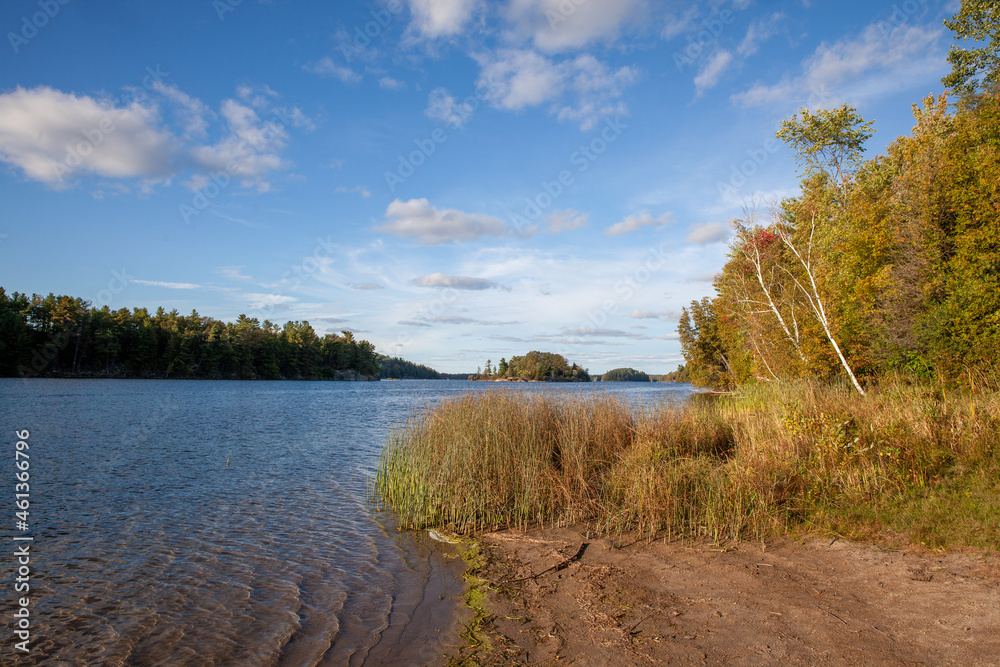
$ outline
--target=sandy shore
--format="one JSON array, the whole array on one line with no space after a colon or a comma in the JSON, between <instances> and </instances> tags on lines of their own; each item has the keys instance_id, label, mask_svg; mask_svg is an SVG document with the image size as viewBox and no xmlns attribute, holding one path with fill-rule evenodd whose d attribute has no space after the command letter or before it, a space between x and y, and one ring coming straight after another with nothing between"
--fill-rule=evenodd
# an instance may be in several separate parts
<instances>
[{"instance_id":1,"label":"sandy shore","mask_svg":"<svg viewBox=\"0 0 1000 667\"><path fill-rule=\"evenodd\" d=\"M484 664L565 664L588 665L704 664L807 665L924 664L1000 665L1000 559L995 555L922 553L912 550L883 550L873 546L828 539L800 543L788 540L772 544L744 544L723 549L708 543L642 542L618 548L607 539L590 538L575 529L548 529L524 532L505 531L484 535L480 542L491 558L482 575L493 584L487 609L493 614L487 626L494 649L475 657Z\"/></svg>"}]
</instances>

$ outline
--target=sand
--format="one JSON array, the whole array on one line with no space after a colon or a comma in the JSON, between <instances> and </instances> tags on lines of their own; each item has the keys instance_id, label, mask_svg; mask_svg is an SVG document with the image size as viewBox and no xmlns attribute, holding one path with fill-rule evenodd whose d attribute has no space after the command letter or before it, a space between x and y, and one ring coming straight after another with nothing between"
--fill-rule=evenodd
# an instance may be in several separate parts
<instances>
[{"instance_id":1,"label":"sand","mask_svg":"<svg viewBox=\"0 0 1000 667\"><path fill-rule=\"evenodd\" d=\"M720 547L707 542L640 542L619 547L607 539L588 537L583 530L568 528L487 533L479 541L490 557L484 576L492 583L488 608L492 615L488 628L494 650L476 656L483 664L670 665L858 665L867 664L1000 665L1000 559L995 554L957 553L939 554L913 548L889 549L830 538Z\"/></svg>"}]
</instances>

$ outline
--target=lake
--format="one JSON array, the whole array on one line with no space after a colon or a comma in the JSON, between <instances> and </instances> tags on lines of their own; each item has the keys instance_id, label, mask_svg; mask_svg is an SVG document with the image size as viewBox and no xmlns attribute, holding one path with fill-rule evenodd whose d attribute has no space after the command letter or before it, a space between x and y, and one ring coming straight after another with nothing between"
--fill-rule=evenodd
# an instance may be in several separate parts
<instances>
[{"instance_id":1,"label":"lake","mask_svg":"<svg viewBox=\"0 0 1000 667\"><path fill-rule=\"evenodd\" d=\"M16 664L123 665L292 665L435 664L445 645L458 643L464 589L455 547L430 540L424 532L398 531L390 515L374 513L365 496L389 430L417 411L463 392L497 390L498 383L447 381L321 382L254 382L151 380L0 379L0 424L4 433L0 492L9 511L1 567L7 583L17 577L16 546L30 544L30 593L15 593L11 582L0 601L7 634L2 649L7 657L14 653L13 621L19 596L29 596L30 653ZM505 390L621 394L637 405L684 399L691 393L690 385L623 383L557 384L503 383ZM30 511L27 532L15 528L15 431L29 430Z\"/></svg>"}]
</instances>

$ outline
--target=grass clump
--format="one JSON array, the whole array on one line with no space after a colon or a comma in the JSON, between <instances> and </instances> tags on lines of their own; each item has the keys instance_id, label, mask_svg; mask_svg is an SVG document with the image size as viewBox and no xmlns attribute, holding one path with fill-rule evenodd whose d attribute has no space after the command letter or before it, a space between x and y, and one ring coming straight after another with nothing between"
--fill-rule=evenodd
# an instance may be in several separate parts
<instances>
[{"instance_id":1,"label":"grass clump","mask_svg":"<svg viewBox=\"0 0 1000 667\"><path fill-rule=\"evenodd\" d=\"M402 525L412 527L442 526L460 532L584 522L607 534L687 536L706 535L716 540L759 539L802 527L861 539L894 532L931 546L1000 547L1000 466L996 452L1000 431L1000 398L994 391L971 395L897 383L858 397L847 388L802 384L753 385L730 397L648 409L632 409L616 398L526 394L509 390L470 394L441 404L393 434L381 458L375 482L376 497L398 513Z\"/></svg>"}]
</instances>

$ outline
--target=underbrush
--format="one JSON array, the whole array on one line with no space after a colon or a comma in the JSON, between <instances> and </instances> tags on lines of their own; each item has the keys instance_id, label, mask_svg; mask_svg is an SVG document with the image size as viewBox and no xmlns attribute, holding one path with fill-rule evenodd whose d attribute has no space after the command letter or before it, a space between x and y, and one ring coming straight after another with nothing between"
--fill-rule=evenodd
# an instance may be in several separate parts
<instances>
[{"instance_id":1,"label":"underbrush","mask_svg":"<svg viewBox=\"0 0 1000 667\"><path fill-rule=\"evenodd\" d=\"M686 404L639 410L609 396L584 398L501 390L466 395L440 404L390 436L375 478L375 498L398 513L402 525L415 528L438 526L465 533L505 528L588 523L607 535L707 536L714 540L761 539L799 528L864 539L897 533L932 547L971 546L1000 549L1000 469L997 444L1000 439L1000 395L947 393L940 389L892 383L860 397L847 388L802 384L755 385L727 398L696 398Z\"/></svg>"}]
</instances>

